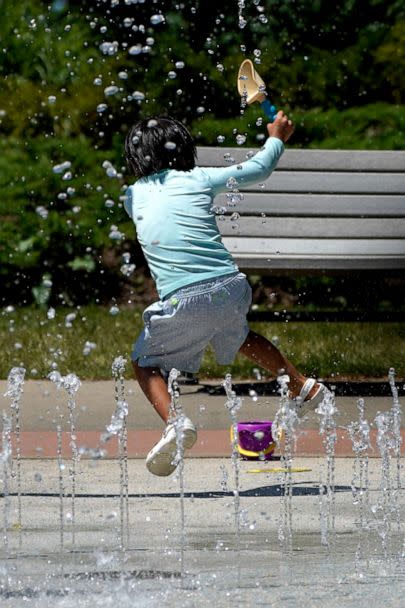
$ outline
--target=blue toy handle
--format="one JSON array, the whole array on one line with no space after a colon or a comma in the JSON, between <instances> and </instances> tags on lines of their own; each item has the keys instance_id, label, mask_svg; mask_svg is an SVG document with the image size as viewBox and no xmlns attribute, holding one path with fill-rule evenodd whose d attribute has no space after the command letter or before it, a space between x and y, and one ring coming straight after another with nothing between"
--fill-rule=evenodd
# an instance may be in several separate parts
<instances>
[{"instance_id":1,"label":"blue toy handle","mask_svg":"<svg viewBox=\"0 0 405 608\"><path fill-rule=\"evenodd\" d=\"M271 123L275 120L277 114L277 110L275 106L271 104L271 103L267 98L262 102L260 104L264 112L270 121Z\"/></svg>"}]
</instances>

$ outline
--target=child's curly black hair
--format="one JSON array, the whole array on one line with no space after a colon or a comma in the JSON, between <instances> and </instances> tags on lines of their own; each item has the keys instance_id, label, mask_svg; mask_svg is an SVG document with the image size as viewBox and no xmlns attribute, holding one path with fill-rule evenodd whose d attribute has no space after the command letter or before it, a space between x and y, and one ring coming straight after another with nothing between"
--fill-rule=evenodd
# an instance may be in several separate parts
<instances>
[{"instance_id":1,"label":"child's curly black hair","mask_svg":"<svg viewBox=\"0 0 405 608\"><path fill-rule=\"evenodd\" d=\"M133 125L126 136L125 145L125 155L127 163L131 171L138 179L166 169L173 169L181 171L189 171L195 167L196 151L194 142L189 132L183 124L171 117L153 116L142 120Z\"/></svg>"}]
</instances>

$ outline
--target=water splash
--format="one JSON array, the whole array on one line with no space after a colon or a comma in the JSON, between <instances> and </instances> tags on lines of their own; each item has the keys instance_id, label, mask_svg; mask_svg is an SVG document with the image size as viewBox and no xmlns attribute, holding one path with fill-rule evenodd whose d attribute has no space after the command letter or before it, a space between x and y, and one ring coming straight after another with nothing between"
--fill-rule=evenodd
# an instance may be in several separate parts
<instances>
[{"instance_id":1,"label":"water splash","mask_svg":"<svg viewBox=\"0 0 405 608\"><path fill-rule=\"evenodd\" d=\"M360 398L357 402L358 414L358 421L348 424L348 431L352 444L352 448L355 454L352 470L352 488L353 504L357 509L357 520L358 542L355 557L355 567L357 576L362 578L361 564L368 552L368 538L366 533L369 528L369 518L368 516L370 508L369 499L369 461L368 452L371 446L370 441L370 426L364 415L365 409L365 404L364 399Z\"/></svg>"},{"instance_id":2,"label":"water splash","mask_svg":"<svg viewBox=\"0 0 405 608\"><path fill-rule=\"evenodd\" d=\"M232 387L232 378L231 374L226 374L223 384L227 398L225 405L230 416L232 433L231 450L231 460L234 473L234 511L235 533L235 539L237 562L237 586L240 587L241 573L240 538L241 524L240 501L240 464L238 447L239 443L237 419L238 412L242 405L242 399L238 397Z\"/></svg>"},{"instance_id":3,"label":"water splash","mask_svg":"<svg viewBox=\"0 0 405 608\"><path fill-rule=\"evenodd\" d=\"M319 425L319 431L321 436L323 436L323 445L325 449L326 457L326 477L324 480L320 479L319 492L319 509L321 540L321 544L329 549L334 544L335 538L335 446L337 439L336 423L335 417L338 413L335 401L335 395L333 391L326 390L324 393L324 398L315 411L320 416Z\"/></svg>"},{"instance_id":4,"label":"water splash","mask_svg":"<svg viewBox=\"0 0 405 608\"><path fill-rule=\"evenodd\" d=\"M169 372L168 383L168 391L171 397L169 409L169 422L174 425L176 436L176 453L173 461L177 465L176 470L176 475L179 485L180 507L180 566L182 586L184 585L185 570L184 567L184 554L186 541L185 526L185 512L184 489L184 423L185 419L180 399L179 387L177 380L180 374L178 370L174 368Z\"/></svg>"},{"instance_id":5,"label":"water splash","mask_svg":"<svg viewBox=\"0 0 405 608\"><path fill-rule=\"evenodd\" d=\"M396 479L394 491L396 495L396 502L398 503L401 490L401 449L402 441L401 430L402 410L399 401L398 390L395 381L395 369L390 367L388 375L393 401L391 412L391 419L393 439L393 451L396 462ZM397 529L400 533L401 524L399 507L397 510Z\"/></svg>"},{"instance_id":6,"label":"water splash","mask_svg":"<svg viewBox=\"0 0 405 608\"><path fill-rule=\"evenodd\" d=\"M10 478L12 458L11 432L12 426L11 419L3 411L2 418L2 451L0 454L0 460L2 467L3 497L3 543L6 549L8 548L8 534L9 524L10 504L10 500L9 496L10 492L10 483L9 485Z\"/></svg>"},{"instance_id":7,"label":"water splash","mask_svg":"<svg viewBox=\"0 0 405 608\"><path fill-rule=\"evenodd\" d=\"M114 380L114 390L116 406L115 413L110 424L107 428L107 432L115 432L118 436L118 446L120 469L120 549L124 550L128 548L130 539L129 518L128 456L127 443L127 426L128 404L126 400L124 377L127 361L124 357L120 356L115 358L112 364L112 373Z\"/></svg>"},{"instance_id":8,"label":"water splash","mask_svg":"<svg viewBox=\"0 0 405 608\"><path fill-rule=\"evenodd\" d=\"M292 468L296 439L296 428L299 421L294 403L290 398L288 385L290 380L289 376L284 374L277 378L279 386L280 399L279 408L275 416L272 427L273 434L281 453L281 459L283 466L283 471L280 475L281 491L280 515L279 519L278 538L283 549L288 555L292 556Z\"/></svg>"},{"instance_id":9,"label":"water splash","mask_svg":"<svg viewBox=\"0 0 405 608\"><path fill-rule=\"evenodd\" d=\"M62 428L61 424L57 424L56 428L57 436L57 453L58 475L59 499L59 519L60 541L60 547L63 552L64 546L64 533L65 529L64 520L64 501L65 495L64 478L64 474L65 466L62 455ZM61 419L63 419L63 415L60 415Z\"/></svg>"},{"instance_id":10,"label":"water splash","mask_svg":"<svg viewBox=\"0 0 405 608\"><path fill-rule=\"evenodd\" d=\"M382 554L385 564L389 562L394 552L393 541L393 523L396 523L397 531L401 532L400 509L399 501L401 488L400 471L400 458L401 436L400 430L401 410L395 385L394 372L390 370L390 383L394 398L392 409L386 412L379 412L375 419L377 430L377 445L381 458L380 492L376 503L372 505L371 510L375 518L375 526L381 541ZM395 459L396 469L395 474L391 472L393 459Z\"/></svg>"},{"instance_id":11,"label":"water splash","mask_svg":"<svg viewBox=\"0 0 405 608\"><path fill-rule=\"evenodd\" d=\"M23 391L26 369L22 367L13 367L9 373L7 383L7 389L4 395L11 398L11 402L10 407L12 411L12 426L15 430L16 473L12 469L12 477L16 476L17 490L17 523L19 534L19 547L22 543L22 515L21 492L21 436L20 413L20 403ZM12 468L12 454L10 462Z\"/></svg>"},{"instance_id":12,"label":"water splash","mask_svg":"<svg viewBox=\"0 0 405 608\"><path fill-rule=\"evenodd\" d=\"M71 483L71 510L69 517L71 526L72 544L75 544L75 509L76 487L76 475L77 467L80 456L77 444L76 428L77 422L76 397L75 396L81 386L81 382L77 375L72 373L63 376L55 370L49 374L50 380L56 385L57 389L61 389L65 390L68 396L67 404L68 408L69 426L71 456L71 463L69 471L69 475ZM61 425L58 425L58 429L59 457L59 467L65 468L62 461L62 432ZM60 488L63 488L63 480L60 480ZM61 495L63 497L64 489Z\"/></svg>"}]
</instances>

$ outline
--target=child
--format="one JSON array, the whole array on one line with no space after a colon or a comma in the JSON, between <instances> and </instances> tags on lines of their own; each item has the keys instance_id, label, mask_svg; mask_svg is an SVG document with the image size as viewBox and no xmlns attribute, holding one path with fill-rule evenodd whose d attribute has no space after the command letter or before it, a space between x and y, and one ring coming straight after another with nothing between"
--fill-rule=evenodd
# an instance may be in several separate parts
<instances>
[{"instance_id":1,"label":"child","mask_svg":"<svg viewBox=\"0 0 405 608\"><path fill-rule=\"evenodd\" d=\"M195 166L196 150L190 134L182 124L174 119L159 116L140 121L130 129L125 142L125 152L128 165L138 181L128 188L125 208L135 224L138 238L157 288L160 299L143 312L144 328L134 346L132 357L136 377L144 393L166 425L162 438L147 455L146 464L150 472L162 476L169 475L175 470L176 434L173 419L169 419L170 395L162 372L175 368L183 372L197 372L208 343L212 346L219 364L230 365L239 351L275 376L283 372L289 376L289 392L301 415L321 402L326 387L306 378L266 339L250 330L245 319L251 303L251 288L222 243L212 206L215 195L226 190L229 178L235 178L240 187L267 179L274 169L294 128L287 116L280 110L274 122L267 125L268 137L261 151L242 164L218 168L200 168ZM184 448L191 448L196 440L196 428L190 419L183 420Z\"/></svg>"}]
</instances>

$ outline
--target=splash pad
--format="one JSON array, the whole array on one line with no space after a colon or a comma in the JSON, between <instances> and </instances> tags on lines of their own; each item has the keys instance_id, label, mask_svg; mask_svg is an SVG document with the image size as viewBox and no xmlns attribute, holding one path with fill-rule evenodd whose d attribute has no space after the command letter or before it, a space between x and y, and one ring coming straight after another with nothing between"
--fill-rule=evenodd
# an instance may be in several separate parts
<instances>
[{"instance_id":1,"label":"splash pad","mask_svg":"<svg viewBox=\"0 0 405 608\"><path fill-rule=\"evenodd\" d=\"M390 408L376 417L377 441L370 448L370 431L362 399L358 404L358 415L348 430L353 440L353 459L334 458L335 447L340 442L339 399L322 403L316 416L325 451L317 458L304 458L295 454L295 442L301 431L282 394L278 397L275 423L286 434L276 453L282 458L272 468L267 461L254 463L262 475L252 475L252 461L241 461L235 443L228 443L229 458L182 458L177 474L163 479L149 475L142 459L128 459L126 414L130 397L126 392L121 359L114 362L110 397L111 410L105 431L99 434L99 448L81 445L79 399L81 387L76 377L58 377L52 382L64 426L73 440L61 451L59 443L53 459L24 459L24 410L30 406L24 399L24 380L21 368L10 374L6 399L10 405L3 418L1 476L3 495L0 499L3 541L0 561L2 606L19 606L24 596L34 606L107 605L113 598L127 607L136 599L139 606L176 605L185 606L203 605L208 600L225 607L233 600L257 606L257 595L270 594L274 603L291 606L311 595L314 606L333 606L336 594L357 606L366 606L366 597L383 598L387 605L397 605L405 582L403 517L405 504L400 476L402 467L398 429L401 412L392 374L393 398L384 402ZM244 415L245 400L237 396L230 377L226 378L222 403L229 423ZM117 443L116 459L107 458L104 449L114 439ZM175 386L172 393L176 409L187 402ZM60 421L55 417L56 433L60 432Z\"/></svg>"}]
</instances>

